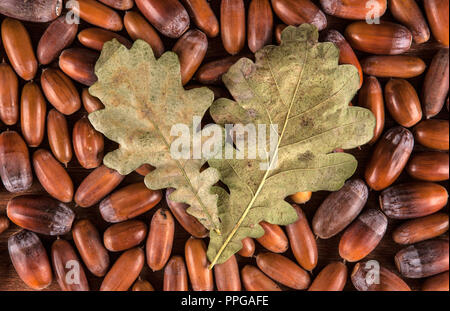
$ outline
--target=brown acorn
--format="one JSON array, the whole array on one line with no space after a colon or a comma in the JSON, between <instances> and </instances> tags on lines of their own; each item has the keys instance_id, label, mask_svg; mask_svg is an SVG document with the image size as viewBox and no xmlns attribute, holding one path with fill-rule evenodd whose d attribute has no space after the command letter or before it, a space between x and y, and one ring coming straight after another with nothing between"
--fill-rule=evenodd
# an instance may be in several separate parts
<instances>
[{"instance_id":1,"label":"brown acorn","mask_svg":"<svg viewBox=\"0 0 450 311\"><path fill-rule=\"evenodd\" d=\"M188 13L178 0L167 0L163 1L157 0L135 0L136 5L139 10L158 31L169 38L178 38L189 28L190 22Z\"/></svg>"},{"instance_id":2,"label":"brown acorn","mask_svg":"<svg viewBox=\"0 0 450 311\"><path fill-rule=\"evenodd\" d=\"M352 47L361 51L373 54L390 54L388 55L402 54L410 49L412 41L412 34L407 28L401 25L389 22L382 22L379 24L368 24L362 21L351 23L345 30L345 36Z\"/></svg>"},{"instance_id":3,"label":"brown acorn","mask_svg":"<svg viewBox=\"0 0 450 311\"><path fill-rule=\"evenodd\" d=\"M239 56L229 56L224 58L206 63L199 68L195 76L195 80L200 83L209 85L210 84L222 84L222 75L226 73L232 65L236 63L241 57Z\"/></svg>"},{"instance_id":4,"label":"brown acorn","mask_svg":"<svg viewBox=\"0 0 450 311\"><path fill-rule=\"evenodd\" d=\"M9 227L9 222L8 218L4 216L0 216L0 234L1 234L6 231Z\"/></svg>"},{"instance_id":5,"label":"brown acorn","mask_svg":"<svg viewBox=\"0 0 450 311\"><path fill-rule=\"evenodd\" d=\"M405 222L395 229L392 235L394 241L399 244L411 244L423 241L429 239L437 237L447 231L449 227L449 218L448 214L442 213L436 213L431 215L415 219Z\"/></svg>"},{"instance_id":6,"label":"brown acorn","mask_svg":"<svg viewBox=\"0 0 450 311\"><path fill-rule=\"evenodd\" d=\"M444 46L449 47L449 2L445 0L424 0L424 7L427 18L433 35L438 42Z\"/></svg>"},{"instance_id":7,"label":"brown acorn","mask_svg":"<svg viewBox=\"0 0 450 311\"><path fill-rule=\"evenodd\" d=\"M9 125L14 125L18 121L19 113L19 105L18 84L18 80L17 76L9 64L8 64L3 61L0 65L0 119L4 124Z\"/></svg>"},{"instance_id":8,"label":"brown acorn","mask_svg":"<svg viewBox=\"0 0 450 311\"><path fill-rule=\"evenodd\" d=\"M448 292L449 290L449 271L436 275L431 277L425 280L425 281L422 285L422 291L444 291Z\"/></svg>"},{"instance_id":9,"label":"brown acorn","mask_svg":"<svg viewBox=\"0 0 450 311\"><path fill-rule=\"evenodd\" d=\"M205 33L208 37L212 38L217 36L219 32L219 25L218 21L207 0L180 0L188 12L190 16L198 28Z\"/></svg>"},{"instance_id":10,"label":"brown acorn","mask_svg":"<svg viewBox=\"0 0 450 311\"><path fill-rule=\"evenodd\" d=\"M347 278L347 268L345 264L340 262L333 262L324 267L316 277L307 291L342 291L345 286Z\"/></svg>"},{"instance_id":11,"label":"brown acorn","mask_svg":"<svg viewBox=\"0 0 450 311\"><path fill-rule=\"evenodd\" d=\"M155 169L154 167L148 164L142 164L140 167L135 170L135 172L142 176L146 176L147 175Z\"/></svg>"},{"instance_id":12,"label":"brown acorn","mask_svg":"<svg viewBox=\"0 0 450 311\"><path fill-rule=\"evenodd\" d=\"M95 168L99 166L103 162L104 139L102 134L94 129L94 128L86 117L83 117L74 124L73 131L73 146L77 159L81 166L87 169Z\"/></svg>"},{"instance_id":13,"label":"brown acorn","mask_svg":"<svg viewBox=\"0 0 450 311\"><path fill-rule=\"evenodd\" d=\"M51 68L45 68L42 72L40 81L42 89L48 101L60 112L66 115L74 114L81 106L80 98L77 89L71 80L60 70Z\"/></svg>"},{"instance_id":14,"label":"brown acorn","mask_svg":"<svg viewBox=\"0 0 450 311\"><path fill-rule=\"evenodd\" d=\"M403 79L392 79L385 85L385 96L386 106L391 115L397 123L405 127L410 127L419 122L422 118L422 111L419 98L413 86L407 81Z\"/></svg>"},{"instance_id":15,"label":"brown acorn","mask_svg":"<svg viewBox=\"0 0 450 311\"><path fill-rule=\"evenodd\" d=\"M78 29L78 24L68 22L67 14L60 17L51 23L47 28L41 37L38 44L37 51L37 57L40 64L46 65L51 63L55 59L56 59L61 51L71 45L76 36Z\"/></svg>"},{"instance_id":16,"label":"brown acorn","mask_svg":"<svg viewBox=\"0 0 450 311\"><path fill-rule=\"evenodd\" d=\"M370 56L361 60L362 69L365 74L383 78L412 78L420 75L426 70L426 65L422 59L413 56L399 55L394 55L392 56Z\"/></svg>"},{"instance_id":17,"label":"brown acorn","mask_svg":"<svg viewBox=\"0 0 450 311\"><path fill-rule=\"evenodd\" d=\"M30 80L34 78L38 69L38 65L30 37L26 29L20 21L9 18L5 18L2 23L1 28L1 35L5 51L12 66L18 75L25 80Z\"/></svg>"},{"instance_id":18,"label":"brown acorn","mask_svg":"<svg viewBox=\"0 0 450 311\"><path fill-rule=\"evenodd\" d=\"M156 58L159 57L164 53L164 45L155 29L148 23L142 15L137 12L129 11L125 13L124 20L124 24L128 34L134 41L140 39L145 41L151 46Z\"/></svg>"},{"instance_id":19,"label":"brown acorn","mask_svg":"<svg viewBox=\"0 0 450 311\"><path fill-rule=\"evenodd\" d=\"M124 37L118 34L111 31L99 28L86 28L79 32L77 37L81 44L82 44L86 47L99 51L101 51L103 47L104 43L116 39L120 43L130 49L132 45L130 41Z\"/></svg>"},{"instance_id":20,"label":"brown acorn","mask_svg":"<svg viewBox=\"0 0 450 311\"><path fill-rule=\"evenodd\" d=\"M97 81L94 68L98 58L99 58L99 53L87 49L79 48L70 48L72 49L67 49L62 52L59 58L59 66L61 70L74 80L83 84L87 86L90 86Z\"/></svg>"},{"instance_id":21,"label":"brown acorn","mask_svg":"<svg viewBox=\"0 0 450 311\"><path fill-rule=\"evenodd\" d=\"M315 234L322 239L327 239L332 237L339 233L355 219L366 204L369 195L368 188L362 180L358 179L353 179L346 182L340 190L329 194L316 211L312 222L312 226Z\"/></svg>"},{"instance_id":22,"label":"brown acorn","mask_svg":"<svg viewBox=\"0 0 450 311\"><path fill-rule=\"evenodd\" d=\"M205 57L208 46L208 42L207 38L205 34L199 30L190 30L183 35L176 43L173 48L173 51L178 55L180 63L181 76L182 84L185 85L193 76L199 67Z\"/></svg>"},{"instance_id":23,"label":"brown acorn","mask_svg":"<svg viewBox=\"0 0 450 311\"><path fill-rule=\"evenodd\" d=\"M228 260L221 264L216 264L214 267L214 275L216 286L218 291L241 291L241 283L238 264L235 255L232 255Z\"/></svg>"},{"instance_id":24,"label":"brown acorn","mask_svg":"<svg viewBox=\"0 0 450 311\"><path fill-rule=\"evenodd\" d=\"M25 140L30 147L36 147L40 145L44 137L45 131L46 109L46 102L42 93L38 85L33 82L29 82L23 86L21 98L21 108L20 112L21 118L21 130Z\"/></svg>"},{"instance_id":25,"label":"brown acorn","mask_svg":"<svg viewBox=\"0 0 450 311\"><path fill-rule=\"evenodd\" d=\"M369 144L374 144L378 139L381 135L383 131L385 122L385 112L383 96L383 92L380 84L377 78L373 76L365 77L365 80L359 92L358 103L359 106L369 109L374 115L376 120L376 126L375 124L374 134L372 138L369 142Z\"/></svg>"},{"instance_id":26,"label":"brown acorn","mask_svg":"<svg viewBox=\"0 0 450 311\"><path fill-rule=\"evenodd\" d=\"M55 109L51 109L47 116L47 129L48 141L53 154L55 157L57 159L67 167L67 163L71 161L72 155L72 145L66 120L63 114L62 114Z\"/></svg>"},{"instance_id":27,"label":"brown acorn","mask_svg":"<svg viewBox=\"0 0 450 311\"><path fill-rule=\"evenodd\" d=\"M242 247L239 251L238 254L243 257L252 257L255 251L255 244L253 239L248 237L247 237L242 240L241 239Z\"/></svg>"},{"instance_id":28,"label":"brown acorn","mask_svg":"<svg viewBox=\"0 0 450 311\"><path fill-rule=\"evenodd\" d=\"M284 253L288 249L289 245L288 239L283 231L280 226L263 221L258 224L263 228L265 233L260 237L256 239L263 247L272 252L277 253Z\"/></svg>"},{"instance_id":29,"label":"brown acorn","mask_svg":"<svg viewBox=\"0 0 450 311\"><path fill-rule=\"evenodd\" d=\"M39 149L33 153L33 165L35 173L42 187L53 197L60 201L68 203L72 201L73 195L73 183L70 176L61 164L53 157L49 151L43 149Z\"/></svg>"},{"instance_id":30,"label":"brown acorn","mask_svg":"<svg viewBox=\"0 0 450 311\"><path fill-rule=\"evenodd\" d=\"M23 228L37 233L55 236L56 235L63 235L70 232L76 214L66 205L47 196L35 195L22 195L12 198L7 205L7 215L10 220L17 225Z\"/></svg>"},{"instance_id":31,"label":"brown acorn","mask_svg":"<svg viewBox=\"0 0 450 311\"><path fill-rule=\"evenodd\" d=\"M389 0L389 7L392 14L395 18L410 29L412 33L415 43L420 44L428 41L430 37L430 30L426 21L420 9L415 0Z\"/></svg>"},{"instance_id":32,"label":"brown acorn","mask_svg":"<svg viewBox=\"0 0 450 311\"><path fill-rule=\"evenodd\" d=\"M24 141L16 131L5 131L0 134L0 177L7 191L15 193L16 192L22 192L28 190L31 186L33 181L33 177L28 149Z\"/></svg>"},{"instance_id":33,"label":"brown acorn","mask_svg":"<svg viewBox=\"0 0 450 311\"><path fill-rule=\"evenodd\" d=\"M365 179L369 187L378 191L386 188L392 184L396 180L403 170L407 163L414 145L414 139L412 133L403 127L394 127L385 133L381 139L378 142L373 152L370 160L366 167L365 174Z\"/></svg>"},{"instance_id":34,"label":"brown acorn","mask_svg":"<svg viewBox=\"0 0 450 311\"><path fill-rule=\"evenodd\" d=\"M147 234L147 227L145 223L139 220L131 220L119 223L118 223L111 226L106 229L103 236L103 241L105 246L109 251L114 252L123 251L139 245L145 238Z\"/></svg>"},{"instance_id":35,"label":"brown acorn","mask_svg":"<svg viewBox=\"0 0 450 311\"><path fill-rule=\"evenodd\" d=\"M319 0L325 13L338 17L345 19L356 20L364 20L368 18L375 19L379 18L385 14L387 7L387 0L376 0L369 3L367 1L355 0Z\"/></svg>"},{"instance_id":36,"label":"brown acorn","mask_svg":"<svg viewBox=\"0 0 450 311\"><path fill-rule=\"evenodd\" d=\"M31 2L20 0L2 0L0 3L0 14L1 14L20 20L32 22L36 22L43 23L51 21L58 17L60 15L63 8L63 0L35 0Z\"/></svg>"},{"instance_id":37,"label":"brown acorn","mask_svg":"<svg viewBox=\"0 0 450 311\"><path fill-rule=\"evenodd\" d=\"M427 181L443 181L449 179L449 154L442 152L436 152L430 151L428 152L424 152L413 154L406 168L409 175L414 178Z\"/></svg>"},{"instance_id":38,"label":"brown acorn","mask_svg":"<svg viewBox=\"0 0 450 311\"><path fill-rule=\"evenodd\" d=\"M127 10L131 9L134 5L134 0L98 0L101 2L115 9L120 10Z\"/></svg>"},{"instance_id":39,"label":"brown acorn","mask_svg":"<svg viewBox=\"0 0 450 311\"><path fill-rule=\"evenodd\" d=\"M437 115L443 108L449 89L449 48L441 49L436 53L426 74L423 86L422 95L423 104L425 115L428 119Z\"/></svg>"},{"instance_id":40,"label":"brown acorn","mask_svg":"<svg viewBox=\"0 0 450 311\"><path fill-rule=\"evenodd\" d=\"M425 120L416 125L414 129L414 137L418 143L426 147L439 150L449 150L449 121L447 120L429 119L431 120Z\"/></svg>"},{"instance_id":41,"label":"brown acorn","mask_svg":"<svg viewBox=\"0 0 450 311\"><path fill-rule=\"evenodd\" d=\"M173 256L168 262L164 270L163 291L188 291L188 283L187 272L183 257L179 256Z\"/></svg>"},{"instance_id":42,"label":"brown acorn","mask_svg":"<svg viewBox=\"0 0 450 311\"><path fill-rule=\"evenodd\" d=\"M169 210L160 208L154 214L151 221L150 228L146 244L146 257L148 266L154 271L162 270L170 257L172 250L174 237L175 225L174 219Z\"/></svg>"},{"instance_id":43,"label":"brown acorn","mask_svg":"<svg viewBox=\"0 0 450 311\"><path fill-rule=\"evenodd\" d=\"M281 291L280 287L273 281L257 268L251 265L246 265L241 269L241 274L242 282L247 292L248 291Z\"/></svg>"},{"instance_id":44,"label":"brown acorn","mask_svg":"<svg viewBox=\"0 0 450 311\"><path fill-rule=\"evenodd\" d=\"M247 33L249 49L254 53L260 49L264 46L270 44L272 40L273 26L273 16L269 0L251 0L249 8L247 25L248 29L248 33Z\"/></svg>"},{"instance_id":45,"label":"brown acorn","mask_svg":"<svg viewBox=\"0 0 450 311\"><path fill-rule=\"evenodd\" d=\"M407 278L422 278L438 274L449 270L449 242L442 240L431 240L418 243L407 247L396 253L395 258L395 263L400 273Z\"/></svg>"},{"instance_id":46,"label":"brown acorn","mask_svg":"<svg viewBox=\"0 0 450 311\"><path fill-rule=\"evenodd\" d=\"M325 29L327 25L327 20L325 15L314 3L309 0L271 0L273 10L276 14L285 24L297 26L301 24L308 23L312 24L317 27L319 31Z\"/></svg>"},{"instance_id":47,"label":"brown acorn","mask_svg":"<svg viewBox=\"0 0 450 311\"><path fill-rule=\"evenodd\" d=\"M147 281L140 279L140 276L139 279L134 283L132 287L132 291L154 291L154 287Z\"/></svg>"},{"instance_id":48,"label":"brown acorn","mask_svg":"<svg viewBox=\"0 0 450 311\"><path fill-rule=\"evenodd\" d=\"M93 25L113 31L118 31L122 30L123 26L122 21L120 16L117 12L110 8L97 1L93 0L77 0L76 5L69 6L74 15L79 17L89 23Z\"/></svg>"},{"instance_id":49,"label":"brown acorn","mask_svg":"<svg viewBox=\"0 0 450 311\"><path fill-rule=\"evenodd\" d=\"M245 16L245 8L243 0L221 0L220 14L221 32L222 42L224 47L227 52L232 55L238 54L243 48L245 44L245 29L246 25Z\"/></svg>"},{"instance_id":50,"label":"brown acorn","mask_svg":"<svg viewBox=\"0 0 450 311\"><path fill-rule=\"evenodd\" d=\"M354 286L358 291L411 291L410 287L398 276L394 273L380 265L377 261L373 260L368 261L360 262L355 265L353 271L351 275L351 279ZM374 271L379 271L379 275L378 273Z\"/></svg>"},{"instance_id":51,"label":"brown acorn","mask_svg":"<svg viewBox=\"0 0 450 311\"><path fill-rule=\"evenodd\" d=\"M388 217L396 219L407 219L420 217L432 214L446 206L448 199L448 194L446 188L438 184L427 182L414 182L395 185L386 189L381 193L379 198L380 206L383 211Z\"/></svg>"},{"instance_id":52,"label":"brown acorn","mask_svg":"<svg viewBox=\"0 0 450 311\"><path fill-rule=\"evenodd\" d=\"M186 241L185 248L185 252L186 264L192 288L195 291L211 291L214 289L213 272L209 268L209 262L207 258L206 251L206 247L203 240L191 237Z\"/></svg>"},{"instance_id":53,"label":"brown acorn","mask_svg":"<svg viewBox=\"0 0 450 311\"><path fill-rule=\"evenodd\" d=\"M275 38L278 45L281 44L281 36L282 32L287 26L288 25L282 24L278 24L275 28Z\"/></svg>"}]
</instances>

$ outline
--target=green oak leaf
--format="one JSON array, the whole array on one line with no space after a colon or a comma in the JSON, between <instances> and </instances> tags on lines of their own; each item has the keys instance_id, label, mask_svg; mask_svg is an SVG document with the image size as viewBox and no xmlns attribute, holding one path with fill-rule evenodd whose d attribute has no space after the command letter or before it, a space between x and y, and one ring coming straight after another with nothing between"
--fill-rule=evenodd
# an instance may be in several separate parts
<instances>
[{"instance_id":1,"label":"green oak leaf","mask_svg":"<svg viewBox=\"0 0 450 311\"><path fill-rule=\"evenodd\" d=\"M195 160L191 154L187 159L176 159L171 156L170 148L172 143L178 136L171 136L172 126L176 124L186 125L191 133L200 131L193 124L193 117L201 119L214 100L213 92L206 88L196 88L188 91L182 88L178 56L172 52L166 52L159 59L155 59L152 49L145 41L137 40L129 50L115 40L105 43L95 69L98 81L88 89L91 94L100 99L106 108L90 113L89 119L94 127L108 138L121 146L104 157L104 164L122 174L128 174L145 163L157 168L145 177L145 184L151 189L175 188L169 199L191 205L187 211L197 218L208 229L219 229L219 220L217 214L217 195L211 192L211 187L220 179L217 169L211 168L199 172L207 160L198 156Z\"/></svg>"},{"instance_id":2,"label":"green oak leaf","mask_svg":"<svg viewBox=\"0 0 450 311\"><path fill-rule=\"evenodd\" d=\"M335 191L342 187L346 179L352 176L357 166L357 161L352 155L345 153L332 153L335 148L351 149L366 143L372 138L376 120L369 110L358 107L350 107L349 103L359 88L359 77L356 68L350 65L338 65L339 51L333 43L318 43L318 30L310 24L304 24L299 27L287 27L282 34L281 46L266 46L256 53L256 63L242 57L223 77L223 81L235 100L223 99L216 100L209 111L217 124L266 124L276 136L275 157L258 156L254 159L209 159L209 165L220 172L222 182L226 183L230 193L216 187L212 190L219 195L220 235L211 231L207 254L212 266L224 262L242 247L241 240L246 237L260 237L264 232L258 222L265 221L274 224L286 225L295 221L297 217L293 208L284 200L287 196L300 191ZM255 147L247 135L244 153ZM260 168L260 163L266 163L269 170ZM270 151L268 138L263 142Z\"/></svg>"}]
</instances>

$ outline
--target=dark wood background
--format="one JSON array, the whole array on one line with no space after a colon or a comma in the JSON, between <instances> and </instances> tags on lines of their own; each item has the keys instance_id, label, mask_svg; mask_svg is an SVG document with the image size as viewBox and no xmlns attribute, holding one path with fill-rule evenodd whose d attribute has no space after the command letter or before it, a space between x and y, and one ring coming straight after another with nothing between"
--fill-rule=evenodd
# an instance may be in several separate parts
<instances>
[{"instance_id":1,"label":"dark wood background","mask_svg":"<svg viewBox=\"0 0 450 311\"><path fill-rule=\"evenodd\" d=\"M11 223L10 228L0 236L0 291L9 290L29 290L16 273L11 263L7 248L7 238L21 229ZM398 225L399 221L389 220L388 230L380 244L366 259L377 259L381 265L395 272L394 254L403 247L393 242L391 235L394 228ZM338 245L341 234L327 240L318 239L319 262L312 274L316 275L329 262L342 260L338 253ZM76 213L77 219L90 218L102 234L109 225L101 218L97 205L89 208L81 208L72 203L70 205ZM432 37L429 42L421 45L413 45L407 54L421 57L429 65L432 57L440 47ZM373 147L365 145L358 149L348 151L356 156L359 163L357 171L354 176L363 178L364 168L372 151ZM215 60L227 55L222 45L220 35L209 41L209 46L205 61ZM68 167L68 171L74 183L75 189L90 171L81 167L74 156ZM327 192L313 193L312 199L302 206L307 216L311 220L317 208L327 195ZM172 255L184 255L184 245L189 235L177 224ZM152 272L146 265L141 273L142 278L149 281L157 290L162 290L163 276L162 271ZM36 49L40 37L48 24L24 23L32 38L33 45ZM336 29L342 32L351 21L339 19L328 15L328 28ZM8 193L0 184L0 215L5 214L7 202L17 194ZM94 276L85 269L92 290L99 290L102 279ZM133 173L126 177L118 188L134 182L143 181L143 176ZM149 224L154 211L158 208L166 206L164 199L155 208L138 218ZM365 208L378 207L378 192L371 191L368 202ZM25 193L41 194L46 193L34 177L33 187ZM67 118L70 126L87 113L82 109ZM51 244L56 238L40 235L42 240L49 253ZM424 75L408 80L420 91ZM415 290L420 289L421 280L408 279L404 280ZM243 258L238 256L240 268L247 263L256 264L254 258ZM220 0L209 0L218 18L219 12ZM19 124L10 127L0 124L0 131L8 129L20 132ZM176 40L163 38L167 50L171 49ZM395 125L386 111L386 130ZM396 183L411 181L410 177L404 172ZM106 152L116 148L116 144L106 141L105 146ZM445 108L436 118L448 119L448 112ZM54 279L52 285L45 290L59 290L58 283ZM345 290L354 290L349 277ZM120 254L116 253L110 253L112 264ZM385 20L392 20L389 11L381 18ZM46 137L40 148L49 149ZM423 146L415 145L414 152L425 150ZM346 263L350 274L355 263ZM91 26L82 21L80 29L86 28ZM264 249L256 243L257 247L256 254ZM292 254L289 249L285 255L293 259ZM1 47L0 54L6 59L3 47ZM34 80L38 83L41 69ZM251 53L247 47L241 54ZM76 39L73 46L82 46ZM71 240L71 235L69 233L64 239ZM388 79L380 79L383 86ZM275 17L275 25L281 22ZM34 152L35 148L30 148L30 155ZM247 9L250 1L245 0ZM448 189L448 181L443 183ZM359 57L365 54L357 52ZM49 66L58 66L56 62ZM122 35L126 35L126 31L122 31ZM352 103L357 103L356 97ZM80 92L83 86L79 85ZM1 21L5 16L0 16ZM190 27L195 27L192 22ZM22 86L25 81L20 81ZM195 80L190 83L195 85Z\"/></svg>"}]
</instances>

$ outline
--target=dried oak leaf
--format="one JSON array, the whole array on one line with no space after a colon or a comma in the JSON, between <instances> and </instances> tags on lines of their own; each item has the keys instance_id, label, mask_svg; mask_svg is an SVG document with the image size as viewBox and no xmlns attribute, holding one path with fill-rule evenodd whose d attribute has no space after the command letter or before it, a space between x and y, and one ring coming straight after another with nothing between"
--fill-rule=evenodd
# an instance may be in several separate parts
<instances>
[{"instance_id":1,"label":"dried oak leaf","mask_svg":"<svg viewBox=\"0 0 450 311\"><path fill-rule=\"evenodd\" d=\"M313 25L304 24L297 28L290 26L283 31L281 46L266 46L256 53L256 62L243 58L233 65L222 79L235 100L223 99L216 100L209 111L217 124L259 124L270 125L270 130L277 133L275 155L268 161L266 156L249 159L208 160L209 165L220 171L222 181L229 187L230 194L218 187L213 188L219 196L220 235L211 231L207 254L212 266L225 261L242 247L241 240L246 237L260 237L265 232L258 223L264 220L273 224L286 225L295 221L297 217L293 208L284 200L287 196L300 191L338 190L354 172L358 163L351 154L331 152L337 148L350 149L366 143L372 138L376 119L368 109L348 106L359 86L359 77L356 68L350 65L338 65L339 51L333 43L318 43L318 31ZM260 163L267 163L271 170L261 169ZM245 148L250 151L252 140L246 139L251 144ZM267 142L266 150L271 150Z\"/></svg>"},{"instance_id":2,"label":"dried oak leaf","mask_svg":"<svg viewBox=\"0 0 450 311\"><path fill-rule=\"evenodd\" d=\"M217 195L211 192L211 188L219 179L218 171L212 167L199 172L206 159L193 159L191 155L186 159L176 159L172 157L170 147L179 134L170 132L174 124L186 126L191 134L200 130L193 128L193 118L197 117L201 119L214 100L213 92L206 88L197 88L187 91L182 87L178 56L172 52L166 52L159 59L155 59L151 47L144 41L138 39L130 50L114 40L105 44L95 68L98 81L88 89L90 94L99 98L106 108L90 113L89 119L94 127L108 138L121 146L104 157L104 164L124 175L130 173L145 162L157 168L145 177L145 184L151 189L176 188L170 197L174 201L189 204L188 212L197 218L207 229L215 229L219 227L219 220L217 214Z\"/></svg>"}]
</instances>

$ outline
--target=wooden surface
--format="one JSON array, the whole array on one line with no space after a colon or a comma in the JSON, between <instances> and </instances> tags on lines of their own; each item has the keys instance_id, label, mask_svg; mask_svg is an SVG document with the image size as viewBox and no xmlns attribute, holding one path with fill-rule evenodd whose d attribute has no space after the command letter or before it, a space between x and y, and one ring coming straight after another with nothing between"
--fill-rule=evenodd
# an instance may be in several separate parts
<instances>
[{"instance_id":1,"label":"wooden surface","mask_svg":"<svg viewBox=\"0 0 450 311\"><path fill-rule=\"evenodd\" d=\"M21 229L12 224L8 230L0 235L0 290L29 290L25 284L19 278L12 265L8 254L7 245L7 238ZM395 253L403 247L395 244L392 239L391 234L394 228L398 225L398 221L389 220L388 230L380 244L366 259L377 259L381 265L396 272L393 258ZM317 241L319 252L319 263L312 275L316 275L326 264L332 261L342 260L338 253L338 245L340 234L330 239ZM88 218L94 222L102 233L109 225L101 218L97 205L86 209L76 207L72 202L70 206L76 211L77 219ZM412 48L407 54L420 56L429 65L432 57L440 47L433 38L428 42L418 46L413 44ZM358 168L354 177L363 177L363 172L373 147L369 146L363 146L359 149L348 151L356 156L359 162ZM75 189L89 172L88 170L81 168L74 156L68 167L68 171L73 180ZM209 47L205 61L217 59L226 55L219 36L209 41ZM172 255L184 255L184 243L189 236L177 223L174 245ZM316 192L308 203L302 206L310 221L315 211L328 193L324 192ZM157 289L162 289L162 271L152 272L146 265L141 274L142 278L148 280ZM40 37L47 25L24 23L31 35L34 47L36 47ZM17 195L9 193L0 184L0 215L4 215L8 200ZM328 16L329 26L342 32L351 21L343 20ZM97 291L103 279L95 277L86 270L91 289ZM149 224L155 210L166 205L164 199L158 206L138 218ZM371 191L368 202L365 208L378 207L378 192ZM127 184L144 180L137 173L131 173L122 183L119 188ZM83 109L68 117L69 126L73 124L86 113ZM26 193L45 193L35 177L33 187ZM55 237L40 236L48 252ZM413 84L420 91L424 75L410 80ZM247 263L257 264L253 258L248 259L237 256L240 267ZM420 288L421 280L405 280L414 289ZM220 0L210 0L211 4L218 17ZM385 131L395 124L386 111L387 116ZM396 183L399 183L412 180L407 174L403 173ZM163 39L167 50L171 48L176 40ZM115 149L116 145L111 142L106 142L106 152ZM438 118L448 119L448 111L444 108ZM46 290L60 290L57 283L54 279L52 285ZM349 278L345 290L354 290ZM119 254L115 253L111 256L111 264L115 261ZM40 147L49 149L46 138ZM391 20L390 13L386 13L382 20ZM16 125L7 129L20 131L20 126ZM354 265L353 263L346 263L350 273ZM420 146L416 145L414 151L425 150ZM83 22L79 29L85 28L90 26ZM0 130L4 131L8 128L1 123ZM261 246L257 245L257 253L264 250ZM285 255L293 258L289 249ZM71 240L70 234L61 238ZM247 47L241 54L250 53ZM75 39L74 46L80 46L79 42ZM388 79L381 79L383 86ZM39 81L40 70L35 80ZM448 181L443 183L448 189ZM0 53L4 57L3 47ZM281 23L277 18L275 24ZM30 148L31 154L35 148ZM246 1L247 8L250 1ZM364 56L359 52L357 56ZM57 66L57 62L50 65ZM353 103L357 103L356 98Z\"/></svg>"}]
</instances>

